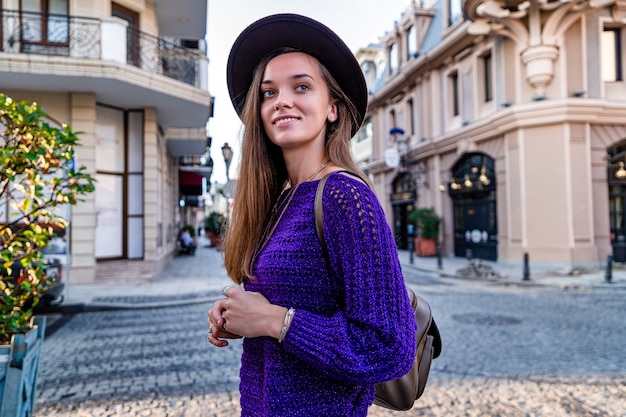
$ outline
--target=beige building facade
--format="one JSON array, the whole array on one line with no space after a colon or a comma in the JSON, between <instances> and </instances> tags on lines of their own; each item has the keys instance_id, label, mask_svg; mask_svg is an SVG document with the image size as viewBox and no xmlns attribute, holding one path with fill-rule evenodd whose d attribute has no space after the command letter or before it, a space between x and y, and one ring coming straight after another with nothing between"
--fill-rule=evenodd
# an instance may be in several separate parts
<instances>
[{"instance_id":1,"label":"beige building facade","mask_svg":"<svg viewBox=\"0 0 626 417\"><path fill-rule=\"evenodd\" d=\"M562 2L554 1L445 0L418 5L415 1L381 40L380 48L387 62L378 64L367 47L357 53L361 63L377 64L378 77L372 86L367 120L371 134L360 133L362 146L369 141L371 153L360 152L361 162L373 179L401 248L408 247L408 215L416 207L433 207L442 216L440 239L442 254L521 263L527 253L531 263L574 265L600 265L612 256L615 261L626 262L626 227L624 223L626 134L626 71L623 60L626 55L626 4L623 0Z\"/></svg>"},{"instance_id":2,"label":"beige building facade","mask_svg":"<svg viewBox=\"0 0 626 417\"><path fill-rule=\"evenodd\" d=\"M197 0L168 1L155 0L0 0L0 91L17 100L37 101L57 120L71 125L73 130L81 132L76 164L85 166L96 179L96 191L66 213L71 225L66 237L70 261L69 275L72 283L106 282L110 280L127 281L149 277L162 270L174 254L179 228L186 223L189 212L181 209L188 197L181 194L181 176L210 177L210 165L204 158L208 144L206 125L212 112L213 100L208 91L208 61L206 54L207 1Z\"/></svg>"}]
</instances>

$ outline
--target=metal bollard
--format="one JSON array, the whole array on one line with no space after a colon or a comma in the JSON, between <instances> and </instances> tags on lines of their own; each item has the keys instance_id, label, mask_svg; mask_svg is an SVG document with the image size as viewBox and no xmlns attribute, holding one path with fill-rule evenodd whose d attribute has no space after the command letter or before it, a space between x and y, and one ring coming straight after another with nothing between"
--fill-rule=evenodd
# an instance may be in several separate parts
<instances>
[{"instance_id":1,"label":"metal bollard","mask_svg":"<svg viewBox=\"0 0 626 417\"><path fill-rule=\"evenodd\" d=\"M529 281L530 279L529 257L528 253L524 253L524 259L523 276L523 280L525 281Z\"/></svg>"},{"instance_id":2,"label":"metal bollard","mask_svg":"<svg viewBox=\"0 0 626 417\"><path fill-rule=\"evenodd\" d=\"M407 228L408 229L407 233L408 239L408 247L410 260L410 264L414 264L414 226L410 223Z\"/></svg>"},{"instance_id":3,"label":"metal bollard","mask_svg":"<svg viewBox=\"0 0 626 417\"><path fill-rule=\"evenodd\" d=\"M437 259L438 269L443 269L442 260L441 246L438 242L436 249L437 253Z\"/></svg>"},{"instance_id":4,"label":"metal bollard","mask_svg":"<svg viewBox=\"0 0 626 417\"><path fill-rule=\"evenodd\" d=\"M613 257L612 255L608 255L607 260L606 272L605 277L607 283L611 283L612 281L612 271Z\"/></svg>"}]
</instances>

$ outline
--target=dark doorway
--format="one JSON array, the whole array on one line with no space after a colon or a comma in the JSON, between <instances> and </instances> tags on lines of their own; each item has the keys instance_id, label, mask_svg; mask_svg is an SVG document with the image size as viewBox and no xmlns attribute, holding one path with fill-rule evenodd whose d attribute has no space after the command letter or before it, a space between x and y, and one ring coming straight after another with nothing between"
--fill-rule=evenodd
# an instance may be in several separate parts
<instances>
[{"instance_id":1,"label":"dark doorway","mask_svg":"<svg viewBox=\"0 0 626 417\"><path fill-rule=\"evenodd\" d=\"M397 175L393 183L393 192L391 195L390 200L393 207L394 223L394 234L396 241L397 247L404 250L409 248L408 241L409 237L408 230L408 217L413 209L416 198L416 194L415 183L408 172L404 172Z\"/></svg>"},{"instance_id":2,"label":"dark doorway","mask_svg":"<svg viewBox=\"0 0 626 417\"><path fill-rule=\"evenodd\" d=\"M481 153L467 153L452 167L452 180L449 186L449 193L453 200L454 226L454 248L455 256L462 257L470 256L474 258L497 261L497 209L495 193L496 184L493 158Z\"/></svg>"},{"instance_id":3,"label":"dark doorway","mask_svg":"<svg viewBox=\"0 0 626 417\"><path fill-rule=\"evenodd\" d=\"M624 141L608 150L608 159L609 163L608 174L609 200L610 238L612 248L614 262L626 262L626 227L624 215L625 215L626 193L626 170L624 166L626 158L626 141Z\"/></svg>"}]
</instances>

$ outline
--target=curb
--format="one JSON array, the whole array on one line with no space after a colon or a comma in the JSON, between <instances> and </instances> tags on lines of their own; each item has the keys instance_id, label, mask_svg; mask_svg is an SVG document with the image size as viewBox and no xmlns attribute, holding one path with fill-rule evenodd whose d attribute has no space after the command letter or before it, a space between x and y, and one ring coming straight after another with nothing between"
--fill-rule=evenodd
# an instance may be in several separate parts
<instances>
[{"instance_id":1,"label":"curb","mask_svg":"<svg viewBox=\"0 0 626 417\"><path fill-rule=\"evenodd\" d=\"M539 287L560 289L564 290L569 289L575 290L580 289L605 289L609 288L620 289L626 289L626 282L621 281L617 282L615 281L609 282L603 281L591 283L582 282L562 283L542 283L541 280L528 280L526 281L521 278L514 280L510 278L500 279L492 279L473 276L463 276L443 271L438 269L426 268L404 263L401 263L402 267L407 267L418 271L436 274L442 278L466 281L476 281L488 283L496 285L507 286L530 287Z\"/></svg>"},{"instance_id":2,"label":"curb","mask_svg":"<svg viewBox=\"0 0 626 417\"><path fill-rule=\"evenodd\" d=\"M151 301L147 302L142 302L140 297L133 297L135 303L115 301L117 299L122 299L125 297L118 297L112 298L110 302L104 301L80 302L63 304L51 307L47 309L42 309L41 314L57 314L70 315L88 312L95 312L117 310L130 310L151 309L166 308L215 302L221 296L221 292L215 291L214 295L201 296L191 293L176 296L176 299L166 296L160 296L158 301L152 301L158 297L152 296L143 298Z\"/></svg>"}]
</instances>

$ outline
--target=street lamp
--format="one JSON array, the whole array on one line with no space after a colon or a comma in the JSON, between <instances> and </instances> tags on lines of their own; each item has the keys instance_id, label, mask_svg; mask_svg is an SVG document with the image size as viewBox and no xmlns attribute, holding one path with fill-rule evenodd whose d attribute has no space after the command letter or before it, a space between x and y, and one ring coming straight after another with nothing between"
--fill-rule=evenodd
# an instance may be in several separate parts
<instances>
[{"instance_id":1,"label":"street lamp","mask_svg":"<svg viewBox=\"0 0 626 417\"><path fill-rule=\"evenodd\" d=\"M229 181L229 171L230 165L232 161L233 155L233 151L232 149L227 142L226 142L221 148L226 167L226 178L228 183Z\"/></svg>"},{"instance_id":2,"label":"street lamp","mask_svg":"<svg viewBox=\"0 0 626 417\"><path fill-rule=\"evenodd\" d=\"M401 149L401 142L404 141L404 130L400 128L394 127L389 131L390 137L390 144L393 145L388 147L384 152L384 162L388 167L393 169L397 168L400 164L401 160L400 153Z\"/></svg>"}]
</instances>

